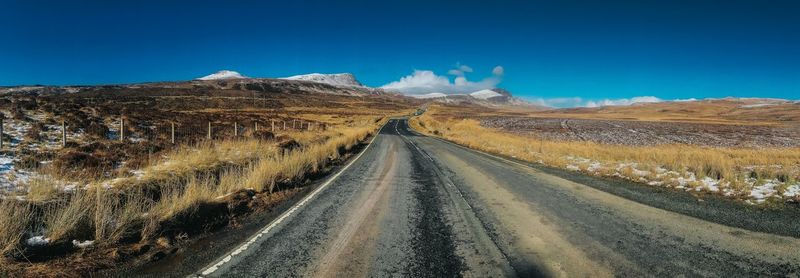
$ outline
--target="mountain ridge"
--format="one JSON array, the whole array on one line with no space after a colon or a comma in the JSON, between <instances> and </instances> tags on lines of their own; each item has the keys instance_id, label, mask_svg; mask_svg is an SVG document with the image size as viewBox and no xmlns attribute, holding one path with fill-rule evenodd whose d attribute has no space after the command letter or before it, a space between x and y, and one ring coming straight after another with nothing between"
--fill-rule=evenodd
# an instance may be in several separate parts
<instances>
[{"instance_id":1,"label":"mountain ridge","mask_svg":"<svg viewBox=\"0 0 800 278\"><path fill-rule=\"evenodd\" d=\"M216 80L237 79L243 79L250 78L242 75L238 72L229 70L221 70L212 74L195 79L198 80Z\"/></svg>"},{"instance_id":2,"label":"mountain ridge","mask_svg":"<svg viewBox=\"0 0 800 278\"><path fill-rule=\"evenodd\" d=\"M366 87L362 83L357 80L353 74L349 73L321 74L323 73L311 73L309 74L305 74L297 75L281 78L278 79L291 80L306 81L329 84L329 85L340 86Z\"/></svg>"}]
</instances>

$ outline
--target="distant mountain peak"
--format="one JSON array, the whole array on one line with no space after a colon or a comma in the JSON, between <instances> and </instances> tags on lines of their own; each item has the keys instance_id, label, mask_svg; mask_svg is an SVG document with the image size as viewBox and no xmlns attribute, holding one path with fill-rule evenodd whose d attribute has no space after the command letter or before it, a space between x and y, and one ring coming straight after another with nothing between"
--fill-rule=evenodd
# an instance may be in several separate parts
<instances>
[{"instance_id":1,"label":"distant mountain peak","mask_svg":"<svg viewBox=\"0 0 800 278\"><path fill-rule=\"evenodd\" d=\"M235 79L241 79L248 78L235 71L226 70L222 70L217 72L203 77L197 78L197 80L214 80Z\"/></svg>"},{"instance_id":2,"label":"distant mountain peak","mask_svg":"<svg viewBox=\"0 0 800 278\"><path fill-rule=\"evenodd\" d=\"M312 82L323 83L336 86L345 86L364 87L355 77L353 74L349 73L325 74L319 73L313 73L309 74L297 75L280 79L293 80L308 81Z\"/></svg>"},{"instance_id":3,"label":"distant mountain peak","mask_svg":"<svg viewBox=\"0 0 800 278\"><path fill-rule=\"evenodd\" d=\"M482 99L485 100L496 97L502 97L503 95L493 90L487 89L483 89L485 90L481 90L468 94L471 96L478 99Z\"/></svg>"},{"instance_id":4,"label":"distant mountain peak","mask_svg":"<svg viewBox=\"0 0 800 278\"><path fill-rule=\"evenodd\" d=\"M525 107L542 110L546 108L535 105L525 100L514 97L509 91L499 88L493 88L491 89L484 89L465 94L457 93L451 93L435 92L424 94L419 94L405 95L414 98L438 102L453 103L469 103L487 106L506 106Z\"/></svg>"}]
</instances>

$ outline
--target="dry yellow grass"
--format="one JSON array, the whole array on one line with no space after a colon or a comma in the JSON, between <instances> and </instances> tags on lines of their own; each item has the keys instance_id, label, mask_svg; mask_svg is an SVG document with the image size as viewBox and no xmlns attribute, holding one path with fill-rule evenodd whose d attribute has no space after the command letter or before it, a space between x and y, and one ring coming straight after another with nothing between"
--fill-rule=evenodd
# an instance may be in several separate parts
<instances>
[{"instance_id":1,"label":"dry yellow grass","mask_svg":"<svg viewBox=\"0 0 800 278\"><path fill-rule=\"evenodd\" d=\"M53 186L52 181L43 176L35 176L30 179L26 184L27 190L26 199L32 201L43 201L51 198L58 193L59 189L55 186Z\"/></svg>"},{"instance_id":2,"label":"dry yellow grass","mask_svg":"<svg viewBox=\"0 0 800 278\"><path fill-rule=\"evenodd\" d=\"M32 220L34 214L30 204L13 199L0 199L0 211L4 212L0 214L0 252L6 254L18 250L20 241L22 240L29 222Z\"/></svg>"},{"instance_id":3,"label":"dry yellow grass","mask_svg":"<svg viewBox=\"0 0 800 278\"><path fill-rule=\"evenodd\" d=\"M589 142L557 142L510 134L480 126L478 120L437 117L437 107L432 107L428 112L421 116L410 119L411 126L421 132L441 137L471 148L563 168L572 163L569 158L583 158L611 165L618 165L622 163L637 163L640 169L661 167L681 173L688 171L700 178L707 177L730 182L732 187L742 187L746 178L755 177L762 179L778 179L787 184L800 179L800 148L763 149L737 148L713 148L688 145L664 145L647 147L633 146L607 145ZM621 174L634 178L638 176L623 168Z\"/></svg>"},{"instance_id":4,"label":"dry yellow grass","mask_svg":"<svg viewBox=\"0 0 800 278\"><path fill-rule=\"evenodd\" d=\"M95 205L93 192L81 190L78 190L73 193L65 196L60 196L44 209L43 226L48 228L46 236L53 241L65 240L70 237L74 236L79 227L88 228L91 220Z\"/></svg>"},{"instance_id":5,"label":"dry yellow grass","mask_svg":"<svg viewBox=\"0 0 800 278\"><path fill-rule=\"evenodd\" d=\"M165 155L163 159L142 169L142 175L121 177L108 181L93 182L70 192L54 191L56 181L38 180L28 201L18 201L11 198L0 200L0 209L13 212L0 215L0 251L7 253L19 248L26 232L32 226L40 227L50 242L62 242L72 240L94 240L101 245L111 245L128 236L135 235L146 238L156 235L162 224L180 215L191 215L203 203L222 202L225 195L244 189L260 192L273 192L278 184L293 184L304 180L306 175L323 170L333 161L375 132L385 121L371 117L352 122L352 126L338 126L323 132L288 132L284 133L300 143L301 147L290 152L277 147L278 142L252 139L241 139L210 143L203 143L193 147L179 149ZM41 215L36 218L30 204L41 207Z\"/></svg>"}]
</instances>

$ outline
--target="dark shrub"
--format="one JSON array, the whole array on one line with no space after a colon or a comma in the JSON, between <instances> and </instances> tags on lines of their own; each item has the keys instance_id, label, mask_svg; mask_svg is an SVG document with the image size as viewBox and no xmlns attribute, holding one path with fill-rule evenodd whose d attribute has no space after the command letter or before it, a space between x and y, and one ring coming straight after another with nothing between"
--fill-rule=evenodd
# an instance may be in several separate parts
<instances>
[{"instance_id":1,"label":"dark shrub","mask_svg":"<svg viewBox=\"0 0 800 278\"><path fill-rule=\"evenodd\" d=\"M31 128L27 131L25 135L25 139L35 141L40 141L43 139L42 132L46 131L46 128L44 124L40 122L36 122L32 124Z\"/></svg>"},{"instance_id":2,"label":"dark shrub","mask_svg":"<svg viewBox=\"0 0 800 278\"><path fill-rule=\"evenodd\" d=\"M301 147L301 146L298 142L293 139L290 139L286 140L282 140L278 145L278 147L284 150L290 150L288 151L294 150Z\"/></svg>"},{"instance_id":3,"label":"dark shrub","mask_svg":"<svg viewBox=\"0 0 800 278\"><path fill-rule=\"evenodd\" d=\"M55 168L62 169L81 169L79 170L88 169L95 169L101 166L101 161L92 155L84 152L74 151L67 151L67 152L60 154L54 159L53 164Z\"/></svg>"},{"instance_id":4,"label":"dark shrub","mask_svg":"<svg viewBox=\"0 0 800 278\"><path fill-rule=\"evenodd\" d=\"M88 126L86 130L86 134L93 137L98 138L106 138L107 134L109 131L108 127L106 127L103 123L95 122L91 122Z\"/></svg>"},{"instance_id":5,"label":"dark shrub","mask_svg":"<svg viewBox=\"0 0 800 278\"><path fill-rule=\"evenodd\" d=\"M275 136L274 135L272 132L264 130L260 130L258 131L252 131L250 135L254 138L262 140L269 140L274 139Z\"/></svg>"}]
</instances>

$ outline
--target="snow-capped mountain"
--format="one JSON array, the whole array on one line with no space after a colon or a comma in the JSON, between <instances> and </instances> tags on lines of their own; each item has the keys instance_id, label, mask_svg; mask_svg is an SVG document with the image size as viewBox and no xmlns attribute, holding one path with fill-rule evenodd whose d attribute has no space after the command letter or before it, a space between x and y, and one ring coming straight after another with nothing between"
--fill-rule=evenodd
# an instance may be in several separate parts
<instances>
[{"instance_id":1,"label":"snow-capped mountain","mask_svg":"<svg viewBox=\"0 0 800 278\"><path fill-rule=\"evenodd\" d=\"M298 75L282 78L281 79L291 80L308 81L327 84L337 86L344 86L363 87L363 84L357 81L353 74L348 73L328 74L312 73L310 74Z\"/></svg>"},{"instance_id":2,"label":"snow-capped mountain","mask_svg":"<svg viewBox=\"0 0 800 278\"><path fill-rule=\"evenodd\" d=\"M406 95L414 98L447 103L463 103L476 104L489 107L506 106L525 107L537 109L543 109L544 107L538 106L524 100L512 96L512 94L504 89L496 88L492 89L485 89L466 94L450 94L438 92L416 95Z\"/></svg>"},{"instance_id":3,"label":"snow-capped mountain","mask_svg":"<svg viewBox=\"0 0 800 278\"><path fill-rule=\"evenodd\" d=\"M360 96L372 94L382 94L383 90L366 87L356 80L354 76L348 73L334 74L322 74L316 73L303 75L299 75L285 78L269 78L247 77L235 71L227 70L223 70L213 74L192 80L192 84L196 86L211 87L222 89L228 89L270 92L283 91L287 90L330 94ZM180 83L176 86L182 86Z\"/></svg>"},{"instance_id":4,"label":"snow-capped mountain","mask_svg":"<svg viewBox=\"0 0 800 278\"><path fill-rule=\"evenodd\" d=\"M196 79L199 80L215 80L236 79L241 79L248 78L235 71L226 70L222 70L213 74L198 78Z\"/></svg>"},{"instance_id":5,"label":"snow-capped mountain","mask_svg":"<svg viewBox=\"0 0 800 278\"><path fill-rule=\"evenodd\" d=\"M504 96L503 95L499 93L492 90L486 89L478 91L468 94L474 98L486 100L491 98Z\"/></svg>"}]
</instances>

